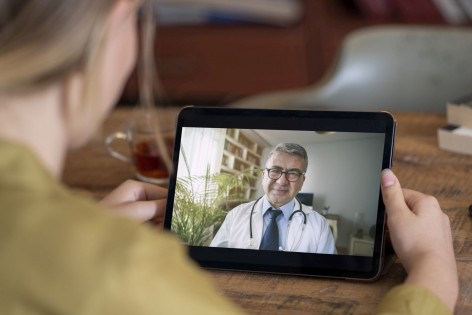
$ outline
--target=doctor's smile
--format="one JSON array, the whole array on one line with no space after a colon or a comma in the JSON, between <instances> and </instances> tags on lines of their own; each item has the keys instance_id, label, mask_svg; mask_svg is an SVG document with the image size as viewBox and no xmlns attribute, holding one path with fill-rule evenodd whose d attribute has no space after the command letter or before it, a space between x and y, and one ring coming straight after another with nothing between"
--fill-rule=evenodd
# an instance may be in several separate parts
<instances>
[{"instance_id":1,"label":"doctor's smile","mask_svg":"<svg viewBox=\"0 0 472 315\"><path fill-rule=\"evenodd\" d=\"M289 189L275 188L271 188L271 192L277 194L284 194L289 191L287 190Z\"/></svg>"},{"instance_id":2,"label":"doctor's smile","mask_svg":"<svg viewBox=\"0 0 472 315\"><path fill-rule=\"evenodd\" d=\"M286 185L284 186L279 185L275 184L270 187L271 190L276 192L279 191L284 192L289 191L289 186Z\"/></svg>"}]
</instances>

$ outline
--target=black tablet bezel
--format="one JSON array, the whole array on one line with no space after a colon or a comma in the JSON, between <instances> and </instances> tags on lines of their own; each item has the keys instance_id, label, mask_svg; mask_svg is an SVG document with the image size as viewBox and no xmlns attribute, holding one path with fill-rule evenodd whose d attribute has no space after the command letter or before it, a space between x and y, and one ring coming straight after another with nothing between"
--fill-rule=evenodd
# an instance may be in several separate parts
<instances>
[{"instance_id":1,"label":"black tablet bezel","mask_svg":"<svg viewBox=\"0 0 472 315\"><path fill-rule=\"evenodd\" d=\"M189 127L297 130L383 133L385 137L382 164L382 169L391 167L396 123L394 118L390 113L384 112L311 111L305 110L289 110L199 107L186 107L180 111L177 122L173 158L174 167L170 176L167 206L164 221L164 229L171 230L175 188L177 177L177 169L182 128ZM373 280L378 278L382 266L382 262L385 226L385 209L379 187L379 197L373 257L342 255L336 255L290 252L278 252L243 249L189 246L189 255L203 267L217 269L276 273L363 280Z\"/></svg>"}]
</instances>

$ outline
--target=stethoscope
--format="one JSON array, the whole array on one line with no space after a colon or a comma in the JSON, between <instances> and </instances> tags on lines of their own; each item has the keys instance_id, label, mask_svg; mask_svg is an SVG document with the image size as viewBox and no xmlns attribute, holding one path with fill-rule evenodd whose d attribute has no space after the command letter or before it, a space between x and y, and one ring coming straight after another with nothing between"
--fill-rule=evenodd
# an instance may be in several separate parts
<instances>
[{"instance_id":1,"label":"stethoscope","mask_svg":"<svg viewBox=\"0 0 472 315\"><path fill-rule=\"evenodd\" d=\"M294 211L289 217L287 226L287 230L285 238L285 249L281 248L279 250L289 251L293 251L299 247L302 237L304 233L307 221L307 216L302 210L302 205L299 199L295 198L299 205L299 210ZM288 244L288 237L293 217L297 214L298 213L303 214L303 223L300 230L300 226L296 236L297 242L294 242L295 246L294 246L289 250L287 250ZM251 209L249 221L249 229L250 245L254 244L253 240L252 223L252 218L255 208L256 204L261 200L263 196L260 196L254 203Z\"/></svg>"}]
</instances>

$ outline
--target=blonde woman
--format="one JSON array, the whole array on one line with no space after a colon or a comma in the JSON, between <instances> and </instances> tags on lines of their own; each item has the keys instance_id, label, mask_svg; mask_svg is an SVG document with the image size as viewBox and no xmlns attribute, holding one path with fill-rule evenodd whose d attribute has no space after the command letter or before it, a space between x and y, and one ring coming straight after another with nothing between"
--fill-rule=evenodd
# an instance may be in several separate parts
<instances>
[{"instance_id":1,"label":"blonde woman","mask_svg":"<svg viewBox=\"0 0 472 315\"><path fill-rule=\"evenodd\" d=\"M135 64L137 52L137 11L141 3L135 0L1 0L0 5L0 288L0 314L220 314L223 308L228 314L237 312L215 293L204 278L186 259L178 241L167 235L158 235L153 231L121 216L111 216L109 212L116 212L145 221L164 212L166 191L155 186L132 181L126 182L99 204L74 195L59 181L67 151L81 146L87 142L115 103L128 76Z\"/></svg>"},{"instance_id":2,"label":"blonde woman","mask_svg":"<svg viewBox=\"0 0 472 315\"><path fill-rule=\"evenodd\" d=\"M179 241L164 233L158 233L136 222L163 217L166 191L155 186L133 181L127 181L99 203L74 194L61 183L61 174L67 152L86 143L114 105L137 58L136 18L141 2L134 0L1 0L0 8L0 314L236 314L240 311L220 296L193 264L189 262ZM457 296L457 280L449 223L434 199L415 192L406 191L404 195L393 173L386 171L383 175L384 191L393 243L409 274L406 284L394 289L384 300L379 312L395 312L401 307L417 306L409 313L435 313L421 307L425 300L437 314L452 312ZM439 231L430 229L432 223Z\"/></svg>"}]
</instances>

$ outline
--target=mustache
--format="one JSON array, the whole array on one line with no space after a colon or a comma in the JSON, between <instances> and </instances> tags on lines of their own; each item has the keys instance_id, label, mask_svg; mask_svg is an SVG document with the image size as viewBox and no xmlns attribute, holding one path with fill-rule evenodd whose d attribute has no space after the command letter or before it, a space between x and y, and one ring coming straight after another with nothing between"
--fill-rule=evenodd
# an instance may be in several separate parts
<instances>
[{"instance_id":1,"label":"mustache","mask_svg":"<svg viewBox=\"0 0 472 315\"><path fill-rule=\"evenodd\" d=\"M274 184L269 188L279 190L287 190L289 189L289 185L284 185Z\"/></svg>"}]
</instances>

